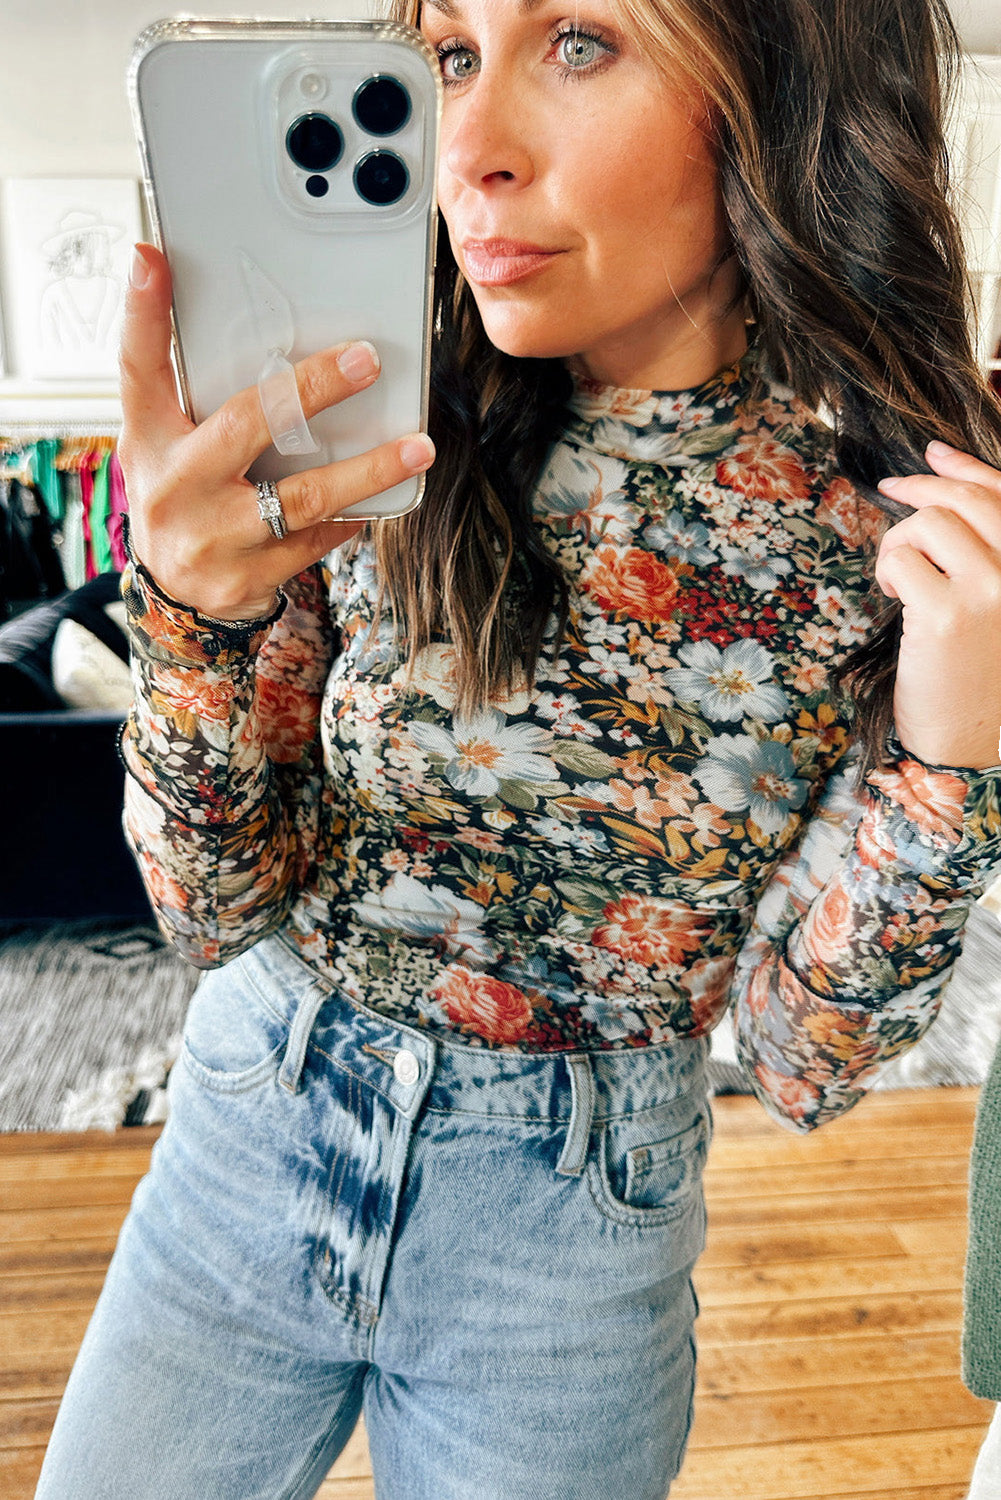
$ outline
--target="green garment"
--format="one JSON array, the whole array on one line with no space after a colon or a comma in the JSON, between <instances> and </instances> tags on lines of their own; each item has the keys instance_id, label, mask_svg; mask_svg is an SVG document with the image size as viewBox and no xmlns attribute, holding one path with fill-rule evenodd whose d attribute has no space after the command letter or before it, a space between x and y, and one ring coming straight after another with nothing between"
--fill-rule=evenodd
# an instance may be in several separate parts
<instances>
[{"instance_id":1,"label":"green garment","mask_svg":"<svg viewBox=\"0 0 1001 1500\"><path fill-rule=\"evenodd\" d=\"M104 456L99 467L94 471L92 496L90 510L91 542L92 552L97 573L101 574L115 570L112 557L109 524L110 520L110 501L109 468L111 453L107 452Z\"/></svg>"},{"instance_id":2,"label":"green garment","mask_svg":"<svg viewBox=\"0 0 1001 1500\"><path fill-rule=\"evenodd\" d=\"M971 1163L969 1237L966 1262L962 1351L963 1381L975 1395L1001 1402L1001 1047L999 1043L979 1101Z\"/></svg>"},{"instance_id":3,"label":"green garment","mask_svg":"<svg viewBox=\"0 0 1001 1500\"><path fill-rule=\"evenodd\" d=\"M55 460L60 448L59 440L43 439L35 443L31 463L33 478L43 497L46 509L52 522L59 524L64 519L64 495L59 473L55 467Z\"/></svg>"}]
</instances>

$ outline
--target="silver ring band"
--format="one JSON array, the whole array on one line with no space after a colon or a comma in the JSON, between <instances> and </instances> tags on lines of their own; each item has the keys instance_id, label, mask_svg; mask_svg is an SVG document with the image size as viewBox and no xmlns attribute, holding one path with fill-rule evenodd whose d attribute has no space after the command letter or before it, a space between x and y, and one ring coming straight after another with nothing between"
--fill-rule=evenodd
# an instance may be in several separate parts
<instances>
[{"instance_id":1,"label":"silver ring band","mask_svg":"<svg viewBox=\"0 0 1001 1500\"><path fill-rule=\"evenodd\" d=\"M286 537L288 528L281 501L276 484L269 480L254 483L258 494L257 504L261 518L275 539L281 541Z\"/></svg>"}]
</instances>

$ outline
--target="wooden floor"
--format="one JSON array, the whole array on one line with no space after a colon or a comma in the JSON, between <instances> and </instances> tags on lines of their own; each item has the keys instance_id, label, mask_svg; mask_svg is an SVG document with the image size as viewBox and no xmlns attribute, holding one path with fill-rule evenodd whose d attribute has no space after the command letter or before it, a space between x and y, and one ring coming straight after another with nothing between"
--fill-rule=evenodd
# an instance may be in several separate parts
<instances>
[{"instance_id":1,"label":"wooden floor","mask_svg":"<svg viewBox=\"0 0 1001 1500\"><path fill-rule=\"evenodd\" d=\"M966 1229L966 1178L976 1090L951 1089L875 1095L846 1118L805 1139L774 1127L751 1099L721 1099L716 1104L717 1130L708 1173L710 1240L696 1280L701 1303L699 1401L689 1457L671 1500L961 1500L991 1408L967 1395L958 1377L962 1266ZM5 1500L29 1500L58 1400L135 1182L146 1164L156 1131L128 1130L113 1136L0 1136L0 1492ZM320 1492L324 1500L373 1500L363 1429L359 1429Z\"/></svg>"}]
</instances>

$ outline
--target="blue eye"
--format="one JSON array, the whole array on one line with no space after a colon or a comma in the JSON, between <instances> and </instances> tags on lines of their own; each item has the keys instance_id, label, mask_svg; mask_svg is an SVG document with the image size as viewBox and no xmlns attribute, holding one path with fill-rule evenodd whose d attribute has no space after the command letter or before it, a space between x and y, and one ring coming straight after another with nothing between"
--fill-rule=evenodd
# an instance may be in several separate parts
<instances>
[{"instance_id":1,"label":"blue eye","mask_svg":"<svg viewBox=\"0 0 1001 1500\"><path fill-rule=\"evenodd\" d=\"M464 81L475 74L479 69L479 59L471 49L460 46L440 48L439 55L443 78L446 83L455 83Z\"/></svg>"},{"instance_id":2,"label":"blue eye","mask_svg":"<svg viewBox=\"0 0 1001 1500\"><path fill-rule=\"evenodd\" d=\"M598 39L586 33L574 30L565 34L560 42L559 50L563 64L572 69L587 69L597 60L601 45Z\"/></svg>"}]
</instances>

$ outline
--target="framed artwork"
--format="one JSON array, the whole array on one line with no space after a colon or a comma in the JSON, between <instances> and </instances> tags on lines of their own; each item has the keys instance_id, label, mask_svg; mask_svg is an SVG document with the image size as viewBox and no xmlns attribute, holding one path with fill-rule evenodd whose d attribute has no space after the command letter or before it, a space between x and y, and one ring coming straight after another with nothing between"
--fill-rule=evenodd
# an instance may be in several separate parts
<instances>
[{"instance_id":1,"label":"framed artwork","mask_svg":"<svg viewBox=\"0 0 1001 1500\"><path fill-rule=\"evenodd\" d=\"M124 296L133 243L142 237L138 182L132 179L85 179L28 178L7 180L3 185L0 258L7 339L6 373L33 380L117 379L117 350Z\"/></svg>"}]
</instances>

